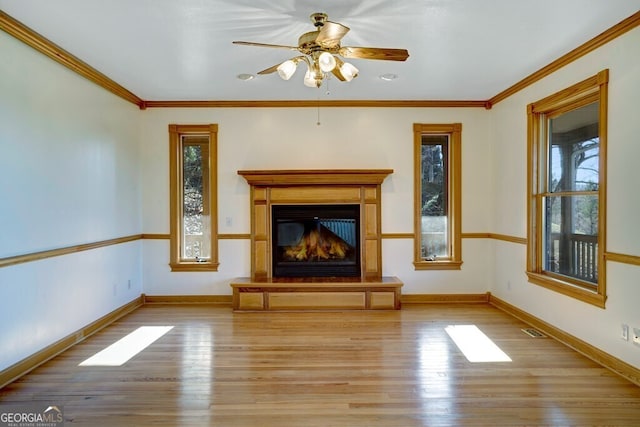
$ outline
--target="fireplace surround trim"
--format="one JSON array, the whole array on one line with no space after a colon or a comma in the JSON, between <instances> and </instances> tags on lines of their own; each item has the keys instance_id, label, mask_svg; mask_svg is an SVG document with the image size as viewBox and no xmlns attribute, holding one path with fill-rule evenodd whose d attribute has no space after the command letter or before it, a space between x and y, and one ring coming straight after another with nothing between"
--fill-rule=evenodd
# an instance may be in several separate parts
<instances>
[{"instance_id":1,"label":"fireplace surround trim","mask_svg":"<svg viewBox=\"0 0 640 427\"><path fill-rule=\"evenodd\" d=\"M250 186L251 228L251 276L253 280L273 278L271 252L272 245L271 220L271 205L276 204L326 204L349 203L360 205L360 248L362 279L378 279L382 277L381 240L381 184L387 176L393 173L393 169L312 169L308 170L284 169L282 170L238 170L238 174L244 177Z\"/></svg>"},{"instance_id":2,"label":"fireplace surround trim","mask_svg":"<svg viewBox=\"0 0 640 427\"><path fill-rule=\"evenodd\" d=\"M393 173L393 169L323 169L319 170L241 170L237 173L244 177L250 186L251 232L251 277L237 278L232 282L234 311L313 310L357 309L361 310L400 309L400 290L402 283L397 277L382 277L381 234L381 184L388 175ZM273 277L272 252L272 207L276 205L297 205L314 204L325 205L348 204L358 205L360 210L360 277L319 277L285 278Z\"/></svg>"}]
</instances>

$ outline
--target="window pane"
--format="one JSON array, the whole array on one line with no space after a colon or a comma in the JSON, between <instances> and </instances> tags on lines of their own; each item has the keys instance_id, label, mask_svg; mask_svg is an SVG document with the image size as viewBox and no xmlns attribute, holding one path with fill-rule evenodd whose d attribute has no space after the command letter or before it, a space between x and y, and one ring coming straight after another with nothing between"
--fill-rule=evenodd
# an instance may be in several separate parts
<instances>
[{"instance_id":1,"label":"window pane","mask_svg":"<svg viewBox=\"0 0 640 427\"><path fill-rule=\"evenodd\" d=\"M560 115L549 120L549 136L551 149L549 155L549 192L570 191L597 191L599 179L599 118L598 113L599 103L596 102Z\"/></svg>"},{"instance_id":2,"label":"window pane","mask_svg":"<svg viewBox=\"0 0 640 427\"><path fill-rule=\"evenodd\" d=\"M448 135L425 135L422 137L421 158L422 171L421 228L422 258L443 257L449 257L449 237L447 220L448 210Z\"/></svg>"},{"instance_id":3,"label":"window pane","mask_svg":"<svg viewBox=\"0 0 640 427\"><path fill-rule=\"evenodd\" d=\"M183 141L183 189L182 254L182 259L206 259L210 257L210 248L208 244L210 240L209 225L208 209L205 205L205 179L209 178L205 174L204 160L206 161L203 150L206 145L202 143L203 137L199 136L184 136Z\"/></svg>"},{"instance_id":4,"label":"window pane","mask_svg":"<svg viewBox=\"0 0 640 427\"><path fill-rule=\"evenodd\" d=\"M545 216L544 220L545 242L545 249L544 270L564 275L585 281L597 283L598 235L598 195L581 195L579 196L553 196L545 198Z\"/></svg>"}]
</instances>

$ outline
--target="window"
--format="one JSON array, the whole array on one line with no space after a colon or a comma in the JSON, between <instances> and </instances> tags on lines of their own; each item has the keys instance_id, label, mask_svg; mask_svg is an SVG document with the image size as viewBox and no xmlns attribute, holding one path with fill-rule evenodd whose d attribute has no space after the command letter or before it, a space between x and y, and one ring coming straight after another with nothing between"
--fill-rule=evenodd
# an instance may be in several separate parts
<instances>
[{"instance_id":1,"label":"window","mask_svg":"<svg viewBox=\"0 0 640 427\"><path fill-rule=\"evenodd\" d=\"M436 269L459 269L462 263L461 254L461 137L462 124L458 123L452 124L414 124L414 132L415 210L414 214L415 222L414 265L417 270Z\"/></svg>"},{"instance_id":2,"label":"window","mask_svg":"<svg viewBox=\"0 0 640 427\"><path fill-rule=\"evenodd\" d=\"M217 202L216 193L217 125L169 125L170 144L170 264L172 271L216 271L218 266L217 249Z\"/></svg>"},{"instance_id":3,"label":"window","mask_svg":"<svg viewBox=\"0 0 640 427\"><path fill-rule=\"evenodd\" d=\"M529 281L604 308L606 298L604 253L605 249L607 89L608 79L608 69L595 76L528 106L529 172L528 210L529 214L527 271Z\"/></svg>"}]
</instances>

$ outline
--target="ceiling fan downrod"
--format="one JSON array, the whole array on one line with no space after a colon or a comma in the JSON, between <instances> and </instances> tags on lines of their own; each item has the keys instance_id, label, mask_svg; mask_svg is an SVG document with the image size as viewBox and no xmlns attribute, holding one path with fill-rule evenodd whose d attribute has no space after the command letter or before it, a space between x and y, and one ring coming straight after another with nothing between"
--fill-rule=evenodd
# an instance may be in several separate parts
<instances>
[{"instance_id":1,"label":"ceiling fan downrod","mask_svg":"<svg viewBox=\"0 0 640 427\"><path fill-rule=\"evenodd\" d=\"M324 13L314 13L310 15L310 17L311 21L316 28L318 28L323 27L325 23L328 18L328 15Z\"/></svg>"}]
</instances>

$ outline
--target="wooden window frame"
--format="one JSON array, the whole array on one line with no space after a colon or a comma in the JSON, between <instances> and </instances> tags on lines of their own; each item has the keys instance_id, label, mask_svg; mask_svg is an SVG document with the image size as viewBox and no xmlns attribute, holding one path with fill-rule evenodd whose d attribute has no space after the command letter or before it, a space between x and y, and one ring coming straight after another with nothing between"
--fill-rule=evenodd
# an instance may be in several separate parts
<instances>
[{"instance_id":1,"label":"wooden window frame","mask_svg":"<svg viewBox=\"0 0 640 427\"><path fill-rule=\"evenodd\" d=\"M171 271L217 271L219 266L218 257L217 230L217 136L218 124L194 125L183 125L169 124L170 149L170 263ZM182 152L183 146L182 139L183 135L205 135L209 137L208 149L204 150L208 155L208 165L203 170L209 174L203 180L203 194L204 210L209 213L211 238L210 245L211 255L209 259L196 261L181 259L181 241L182 243L181 228L183 205L182 182Z\"/></svg>"},{"instance_id":2,"label":"wooden window frame","mask_svg":"<svg viewBox=\"0 0 640 427\"><path fill-rule=\"evenodd\" d=\"M609 74L607 69L598 74L527 106L528 125L527 218L528 225L527 236L527 274L529 282L593 305L605 309L606 295L606 189L608 88ZM548 196L547 185L548 138L546 134L547 118L587 105L599 101L599 178L598 201L598 277L597 284L589 284L573 278L552 273L544 270L543 207L544 198Z\"/></svg>"},{"instance_id":3,"label":"wooden window frame","mask_svg":"<svg viewBox=\"0 0 640 427\"><path fill-rule=\"evenodd\" d=\"M461 163L462 123L442 124L424 124L414 123L413 127L414 137L414 264L415 270L459 270L462 264L461 215L461 176L462 168ZM449 135L448 150L448 207L447 211L448 223L448 237L450 257L446 258L437 258L431 262L422 258L421 250L422 246L421 227L422 174L421 159L422 136L427 134L438 135Z\"/></svg>"}]
</instances>

